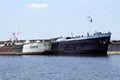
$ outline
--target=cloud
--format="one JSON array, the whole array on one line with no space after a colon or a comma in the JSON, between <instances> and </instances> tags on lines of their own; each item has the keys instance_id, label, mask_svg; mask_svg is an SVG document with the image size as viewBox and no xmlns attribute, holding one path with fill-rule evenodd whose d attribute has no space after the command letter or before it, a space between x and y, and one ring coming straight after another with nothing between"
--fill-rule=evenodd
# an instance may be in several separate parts
<instances>
[{"instance_id":1,"label":"cloud","mask_svg":"<svg viewBox=\"0 0 120 80\"><path fill-rule=\"evenodd\" d=\"M47 9L48 8L48 4L41 4L37 3L34 3L26 5L26 8L35 9Z\"/></svg>"}]
</instances>

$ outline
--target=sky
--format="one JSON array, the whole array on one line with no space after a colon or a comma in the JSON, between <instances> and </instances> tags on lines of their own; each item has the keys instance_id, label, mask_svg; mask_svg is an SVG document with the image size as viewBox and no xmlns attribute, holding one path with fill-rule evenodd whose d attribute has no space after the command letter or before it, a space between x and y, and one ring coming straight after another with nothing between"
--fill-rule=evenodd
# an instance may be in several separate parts
<instances>
[{"instance_id":1,"label":"sky","mask_svg":"<svg viewBox=\"0 0 120 80\"><path fill-rule=\"evenodd\" d=\"M109 31L112 33L111 40L120 40L120 0L0 0L0 40L8 40L13 37L12 33L16 33L19 32L18 37L18 39L48 39L57 37L62 36L70 36L72 32L73 37L74 36L81 35L86 35L88 31L91 34L95 32L95 31L102 32L104 33ZM92 19L92 21L91 23L88 17L89 15Z\"/></svg>"}]
</instances>

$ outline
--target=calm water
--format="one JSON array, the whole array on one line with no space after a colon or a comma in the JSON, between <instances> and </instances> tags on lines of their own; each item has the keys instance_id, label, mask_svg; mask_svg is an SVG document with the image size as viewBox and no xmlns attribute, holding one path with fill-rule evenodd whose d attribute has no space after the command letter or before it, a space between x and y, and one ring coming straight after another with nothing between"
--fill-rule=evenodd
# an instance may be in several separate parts
<instances>
[{"instance_id":1,"label":"calm water","mask_svg":"<svg viewBox=\"0 0 120 80\"><path fill-rule=\"evenodd\" d=\"M103 57L73 57L55 56L0 56L0 80L120 80L120 55L109 55L111 56Z\"/></svg>"}]
</instances>

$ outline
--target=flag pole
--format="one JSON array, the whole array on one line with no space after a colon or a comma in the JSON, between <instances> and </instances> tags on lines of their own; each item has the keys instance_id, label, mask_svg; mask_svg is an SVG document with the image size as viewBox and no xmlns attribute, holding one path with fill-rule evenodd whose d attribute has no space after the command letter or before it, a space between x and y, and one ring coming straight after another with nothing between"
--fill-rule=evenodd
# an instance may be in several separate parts
<instances>
[{"instance_id":1,"label":"flag pole","mask_svg":"<svg viewBox=\"0 0 120 80\"><path fill-rule=\"evenodd\" d=\"M88 21L88 30L87 34L90 34L91 33L90 26L91 28L90 24L91 25L93 21L91 16L90 15L88 11L88 17L87 15Z\"/></svg>"}]
</instances>

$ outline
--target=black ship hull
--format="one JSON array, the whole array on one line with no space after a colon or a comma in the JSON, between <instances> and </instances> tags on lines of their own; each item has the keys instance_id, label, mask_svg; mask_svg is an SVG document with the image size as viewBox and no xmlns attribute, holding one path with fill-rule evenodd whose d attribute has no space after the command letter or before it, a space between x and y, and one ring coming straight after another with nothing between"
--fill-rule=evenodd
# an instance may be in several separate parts
<instances>
[{"instance_id":1,"label":"black ship hull","mask_svg":"<svg viewBox=\"0 0 120 80\"><path fill-rule=\"evenodd\" d=\"M110 36L106 37L94 38L86 39L78 40L64 41L56 42L52 43L52 52L58 55L107 55L108 45L110 42Z\"/></svg>"}]
</instances>

